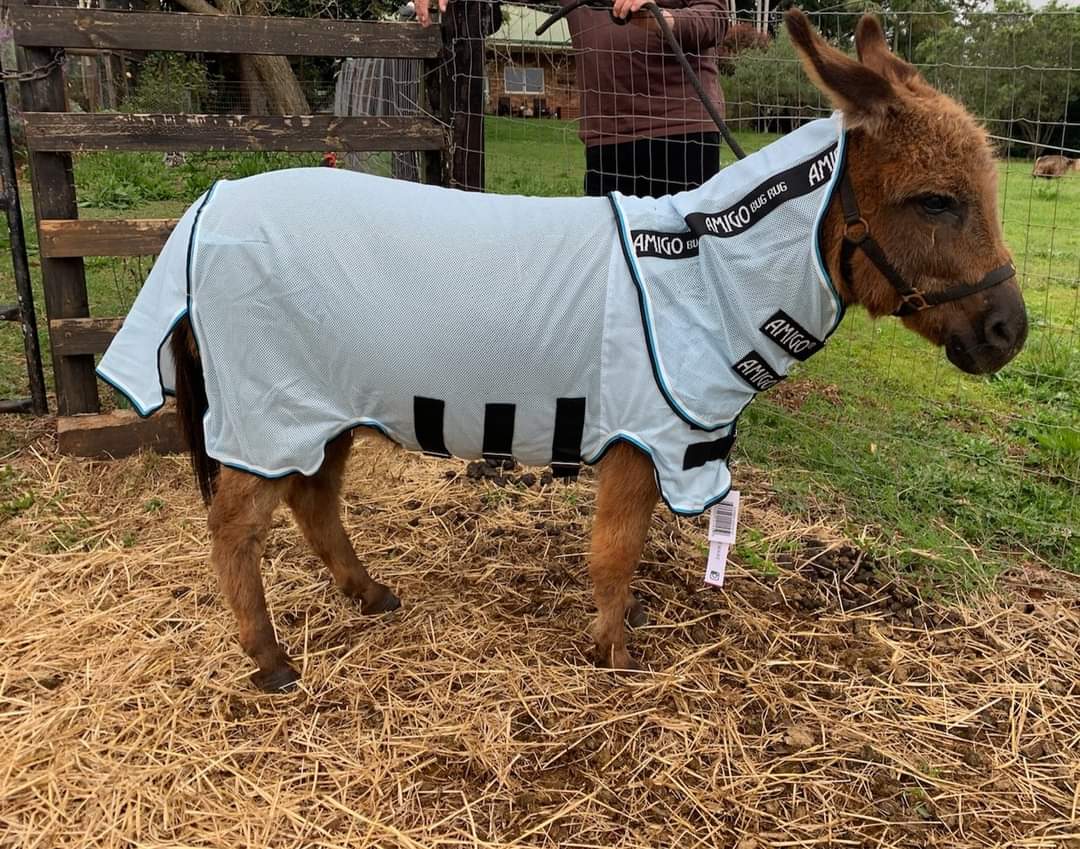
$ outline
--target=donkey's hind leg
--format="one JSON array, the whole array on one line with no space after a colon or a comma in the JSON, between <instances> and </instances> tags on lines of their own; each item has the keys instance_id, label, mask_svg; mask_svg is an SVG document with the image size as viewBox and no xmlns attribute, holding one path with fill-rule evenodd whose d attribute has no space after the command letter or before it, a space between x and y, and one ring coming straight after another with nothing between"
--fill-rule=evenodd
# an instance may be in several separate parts
<instances>
[{"instance_id":1,"label":"donkey's hind leg","mask_svg":"<svg viewBox=\"0 0 1080 849\"><path fill-rule=\"evenodd\" d=\"M360 562L342 524L341 517L340 493L344 469L353 441L352 433L348 432L331 441L326 447L324 464L314 476L306 477L297 475L291 479L286 499L308 543L330 570L338 587L347 595L362 600L361 613L372 614L393 610L400 606L400 601L387 587L374 581Z\"/></svg>"},{"instance_id":2,"label":"donkey's hind leg","mask_svg":"<svg viewBox=\"0 0 1080 849\"><path fill-rule=\"evenodd\" d=\"M241 646L259 668L251 678L261 690L272 692L285 689L299 678L288 657L277 641L267 610L260 570L260 564L273 512L283 496L288 484L286 480L266 480L247 473L225 468L221 473L210 509L209 526L212 538L211 558L221 589L237 619Z\"/></svg>"},{"instance_id":3,"label":"donkey's hind leg","mask_svg":"<svg viewBox=\"0 0 1080 849\"><path fill-rule=\"evenodd\" d=\"M649 621L648 615L643 604L637 596L631 591L628 595L626 606L626 622L633 628L641 628L647 625Z\"/></svg>"}]
</instances>

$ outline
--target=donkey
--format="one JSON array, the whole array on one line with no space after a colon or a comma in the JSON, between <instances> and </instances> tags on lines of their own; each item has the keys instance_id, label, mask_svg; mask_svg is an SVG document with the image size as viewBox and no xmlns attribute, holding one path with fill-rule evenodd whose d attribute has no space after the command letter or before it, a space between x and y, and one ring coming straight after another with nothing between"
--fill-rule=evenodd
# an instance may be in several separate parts
<instances>
[{"instance_id":1,"label":"donkey","mask_svg":"<svg viewBox=\"0 0 1080 849\"><path fill-rule=\"evenodd\" d=\"M913 66L892 55L876 18L863 16L856 33L857 61L828 45L796 9L784 19L805 70L839 114L804 127L722 172L699 190L662 199L503 199L365 178L358 186L380 210L363 265L383 261L378 271L407 281L399 291L390 280L348 317L327 348L313 345L349 307L316 286L328 245L282 264L274 256L302 239L305 213L336 221L333 191L306 206L302 197L330 168L279 177L293 216L281 231L265 215L267 183L236 182L188 213L175 249L167 245L155 268L176 264L172 281L148 284L98 371L147 413L172 367L177 406L209 513L212 566L239 625L239 643L257 666L253 681L267 692L286 688L299 678L268 617L259 566L272 513L283 500L341 591L371 614L394 610L400 601L361 564L339 518L342 477L356 426L371 426L409 447L440 455L549 458L556 471L572 471L579 461L598 464L599 479L589 565L598 613L593 630L597 663L614 669L638 669L628 652L624 621L640 626L646 615L629 588L658 499L679 513L698 513L725 495L731 481L725 464L738 414L754 395L778 382L788 366L819 349L848 306L860 305L873 316L898 315L905 326L941 347L955 367L972 374L995 372L1016 355L1027 337L1027 315L996 213L996 165L987 137L962 106L930 87ZM412 242L392 241L397 197L405 194L432 216L441 203L504 233L489 249L500 250L565 222L566 237L532 244L542 255L534 275L519 254L485 269L495 279L510 265L518 277L442 292L461 262L424 255L418 266ZM461 358L453 348L507 329L485 326L467 310L559 270L584 269L577 289L543 289L544 308L520 307L554 339L539 356L527 351ZM333 408L337 430L321 425L316 450L273 465L258 458L282 442L304 441L305 420ZM420 394L451 379L469 385L481 375L471 407ZM577 372L602 358L613 392ZM331 385L342 370L352 391L344 413ZM529 391L545 397L539 414L513 381L541 381ZM153 359L152 379L134 371L134 354ZM603 248L595 261L583 246L594 241ZM314 284L300 287L290 275L307 274ZM437 279L416 297L425 272ZM550 412L554 430L536 423ZM442 328L466 320L469 331ZM406 309L382 305L411 298ZM245 330L261 314L258 334ZM599 323L603 339L587 336ZM519 404L496 403L504 393Z\"/></svg>"},{"instance_id":2,"label":"donkey","mask_svg":"<svg viewBox=\"0 0 1080 849\"><path fill-rule=\"evenodd\" d=\"M1080 170L1080 160L1073 159L1060 155L1045 155L1037 158L1033 168L1033 177L1039 177L1048 179L1061 177L1070 171Z\"/></svg>"}]
</instances>

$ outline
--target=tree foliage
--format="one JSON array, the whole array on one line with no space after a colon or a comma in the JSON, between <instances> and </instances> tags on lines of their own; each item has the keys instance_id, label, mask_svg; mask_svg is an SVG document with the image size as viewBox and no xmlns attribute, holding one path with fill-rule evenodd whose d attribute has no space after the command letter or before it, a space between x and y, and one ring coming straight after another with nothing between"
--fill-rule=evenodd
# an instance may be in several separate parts
<instances>
[{"instance_id":1,"label":"tree foliage","mask_svg":"<svg viewBox=\"0 0 1080 849\"><path fill-rule=\"evenodd\" d=\"M964 16L963 25L944 29L923 41L915 52L915 59L931 83L960 100L975 114L984 120L995 135L1019 138L1035 146L1078 146L1077 129L1066 125L1080 121L1080 21L1080 13L1054 2L1036 12L1024 0L998 0L992 13L974 12Z\"/></svg>"},{"instance_id":2,"label":"tree foliage","mask_svg":"<svg viewBox=\"0 0 1080 849\"><path fill-rule=\"evenodd\" d=\"M133 91L123 104L125 111L177 113L201 111L202 100L209 91L208 71L205 63L193 57L174 53L149 53L141 63Z\"/></svg>"},{"instance_id":3,"label":"tree foliage","mask_svg":"<svg viewBox=\"0 0 1080 849\"><path fill-rule=\"evenodd\" d=\"M739 55L749 50L766 50L771 42L771 36L766 32L762 32L747 22L741 21L729 26L725 32L723 40L718 49L719 67L721 73L729 75L734 73Z\"/></svg>"},{"instance_id":4,"label":"tree foliage","mask_svg":"<svg viewBox=\"0 0 1080 849\"><path fill-rule=\"evenodd\" d=\"M1021 147L1080 149L1080 11L1055 1L1036 11L1024 0L997 0L991 10L977 0L883 0L873 8L856 1L836 3L825 0L799 0L798 5L809 13L825 38L843 49L854 51L854 29L862 11L877 11L895 53L916 63L932 84L961 101L971 112L982 119L995 136L1020 140ZM782 27L776 27L773 42L737 52L732 75L725 84L731 117L756 116L758 128L783 131L789 117L810 115L821 102L796 66L796 55ZM774 7L772 22L779 22L779 9L792 1L784 0ZM739 9L752 2L739 0Z\"/></svg>"},{"instance_id":5,"label":"tree foliage","mask_svg":"<svg viewBox=\"0 0 1080 849\"><path fill-rule=\"evenodd\" d=\"M975 8L981 0L868 0L770 0L769 30L774 33L780 31L783 10L796 5L809 16L826 39L844 49L853 49L855 28L862 15L868 12L879 15L891 44L898 53L907 56L923 40L941 30L953 25L958 16ZM735 0L735 7L740 20L752 20L757 0Z\"/></svg>"},{"instance_id":6,"label":"tree foliage","mask_svg":"<svg viewBox=\"0 0 1080 849\"><path fill-rule=\"evenodd\" d=\"M396 11L398 7L404 4L405 0L328 0L263 0L268 14L285 16L355 20L378 19Z\"/></svg>"},{"instance_id":7,"label":"tree foliage","mask_svg":"<svg viewBox=\"0 0 1080 849\"><path fill-rule=\"evenodd\" d=\"M724 83L728 116L735 121L750 119L752 128L763 131L786 132L807 118L820 117L820 108L824 106L821 96L802 71L795 49L785 29L781 29L766 47L755 47L739 53L733 73Z\"/></svg>"}]
</instances>

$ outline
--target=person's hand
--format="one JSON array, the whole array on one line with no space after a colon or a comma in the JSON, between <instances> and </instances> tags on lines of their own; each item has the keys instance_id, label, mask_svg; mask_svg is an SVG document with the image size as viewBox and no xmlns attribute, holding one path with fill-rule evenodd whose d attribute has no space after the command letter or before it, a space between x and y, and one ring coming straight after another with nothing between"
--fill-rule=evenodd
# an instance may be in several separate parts
<instances>
[{"instance_id":1,"label":"person's hand","mask_svg":"<svg viewBox=\"0 0 1080 849\"><path fill-rule=\"evenodd\" d=\"M651 12L641 10L653 0L614 0L612 11L613 16L625 19L629 18L629 22L644 29L655 31L659 29L656 19ZM673 25L674 18L671 12L665 9L661 13L669 25Z\"/></svg>"},{"instance_id":2,"label":"person's hand","mask_svg":"<svg viewBox=\"0 0 1080 849\"><path fill-rule=\"evenodd\" d=\"M414 0L414 8L418 22L424 27L430 26L431 21L429 4L430 0ZM445 13L447 6L448 0L438 0L438 6L440 13Z\"/></svg>"}]
</instances>

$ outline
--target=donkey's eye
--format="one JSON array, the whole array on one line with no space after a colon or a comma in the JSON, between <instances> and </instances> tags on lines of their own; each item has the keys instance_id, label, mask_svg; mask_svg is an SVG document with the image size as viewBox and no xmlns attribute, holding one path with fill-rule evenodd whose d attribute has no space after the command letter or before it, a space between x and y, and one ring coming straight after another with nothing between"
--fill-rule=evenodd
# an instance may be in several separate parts
<instances>
[{"instance_id":1,"label":"donkey's eye","mask_svg":"<svg viewBox=\"0 0 1080 849\"><path fill-rule=\"evenodd\" d=\"M950 196L937 194L930 194L921 196L917 199L923 211L930 215L937 215L954 210L956 206L956 200Z\"/></svg>"}]
</instances>

